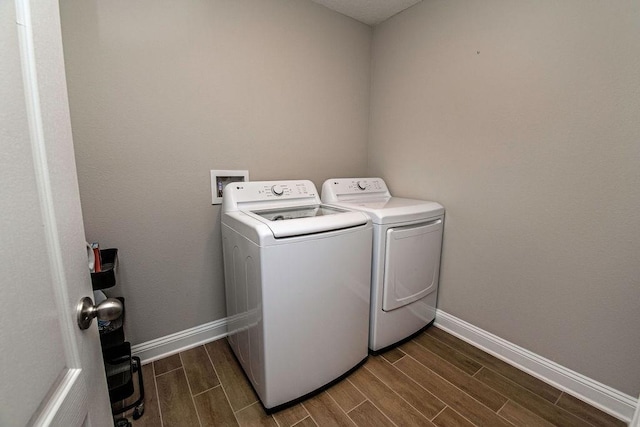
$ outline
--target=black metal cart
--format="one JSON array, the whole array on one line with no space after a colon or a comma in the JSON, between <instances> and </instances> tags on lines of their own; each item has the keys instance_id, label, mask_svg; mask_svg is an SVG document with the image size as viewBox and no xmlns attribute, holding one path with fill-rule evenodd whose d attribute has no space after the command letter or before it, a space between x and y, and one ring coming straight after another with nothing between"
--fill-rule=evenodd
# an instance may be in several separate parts
<instances>
[{"instance_id":1,"label":"black metal cart","mask_svg":"<svg viewBox=\"0 0 640 427\"><path fill-rule=\"evenodd\" d=\"M130 343L125 340L124 330L125 310L125 300L122 296L116 298L122 302L123 308L122 315L117 319L104 324L99 324L100 337L110 400L114 417L132 409L134 421L144 414L144 389L141 360L136 356L132 356ZM115 270L117 263L117 249L105 249L100 251L102 270L96 273L91 273L93 290L97 291L113 287L116 283ZM134 402L127 405L119 406L120 402L133 395L135 391L134 382L134 373L137 378L137 388L139 396ZM115 421L116 427L131 425L126 419L122 418Z\"/></svg>"}]
</instances>

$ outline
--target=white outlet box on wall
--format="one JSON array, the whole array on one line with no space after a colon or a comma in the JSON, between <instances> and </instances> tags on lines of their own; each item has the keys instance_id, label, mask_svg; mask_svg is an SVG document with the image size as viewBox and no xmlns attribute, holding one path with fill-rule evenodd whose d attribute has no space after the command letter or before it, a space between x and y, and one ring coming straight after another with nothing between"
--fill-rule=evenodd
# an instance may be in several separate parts
<instances>
[{"instance_id":1,"label":"white outlet box on wall","mask_svg":"<svg viewBox=\"0 0 640 427\"><path fill-rule=\"evenodd\" d=\"M223 195L224 186L232 182L244 182L249 181L249 177L248 170L211 170L211 182L212 204L221 204Z\"/></svg>"}]
</instances>

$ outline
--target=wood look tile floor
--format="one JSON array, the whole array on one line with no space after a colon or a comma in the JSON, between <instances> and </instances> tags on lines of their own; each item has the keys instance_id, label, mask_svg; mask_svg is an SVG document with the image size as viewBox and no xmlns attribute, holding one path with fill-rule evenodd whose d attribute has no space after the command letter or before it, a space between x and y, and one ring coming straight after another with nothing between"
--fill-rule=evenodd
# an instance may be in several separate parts
<instances>
[{"instance_id":1,"label":"wood look tile floor","mask_svg":"<svg viewBox=\"0 0 640 427\"><path fill-rule=\"evenodd\" d=\"M622 426L626 424L527 374L435 327L431 327L412 340L379 356L370 356L366 363L348 377L325 391L294 406L271 415L266 414L225 339L209 343L143 366L146 397L144 415L133 423L134 427L149 426L300 426L527 426Z\"/></svg>"}]
</instances>

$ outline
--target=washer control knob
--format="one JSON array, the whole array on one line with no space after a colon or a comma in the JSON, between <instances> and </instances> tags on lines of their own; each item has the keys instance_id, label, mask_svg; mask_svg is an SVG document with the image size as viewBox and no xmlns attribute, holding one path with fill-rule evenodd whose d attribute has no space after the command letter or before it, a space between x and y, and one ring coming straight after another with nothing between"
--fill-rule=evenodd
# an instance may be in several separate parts
<instances>
[{"instance_id":1,"label":"washer control knob","mask_svg":"<svg viewBox=\"0 0 640 427\"><path fill-rule=\"evenodd\" d=\"M369 186L369 184L365 181L358 181L357 183L357 187L361 190L366 190Z\"/></svg>"},{"instance_id":2,"label":"washer control knob","mask_svg":"<svg viewBox=\"0 0 640 427\"><path fill-rule=\"evenodd\" d=\"M277 196L281 196L283 194L284 190L281 185L275 184L277 185L273 185L271 188L272 193Z\"/></svg>"}]
</instances>

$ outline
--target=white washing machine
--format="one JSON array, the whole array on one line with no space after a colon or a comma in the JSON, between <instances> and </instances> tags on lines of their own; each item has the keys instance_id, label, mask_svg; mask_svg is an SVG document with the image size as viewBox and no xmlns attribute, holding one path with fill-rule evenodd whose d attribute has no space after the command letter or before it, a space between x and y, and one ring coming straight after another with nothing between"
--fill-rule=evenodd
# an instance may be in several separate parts
<instances>
[{"instance_id":1,"label":"white washing machine","mask_svg":"<svg viewBox=\"0 0 640 427\"><path fill-rule=\"evenodd\" d=\"M369 348L375 353L381 352L399 343L430 325L435 319L444 219L444 207L436 202L392 197L384 181L380 178L340 179L325 180L322 189L322 202L338 207L357 210L367 213L373 220L372 278L369 343Z\"/></svg>"},{"instance_id":2,"label":"white washing machine","mask_svg":"<svg viewBox=\"0 0 640 427\"><path fill-rule=\"evenodd\" d=\"M272 413L332 383L364 362L368 354L369 309L370 301L370 254L372 246L372 227L370 218L365 213L322 205L314 184L309 181L266 181L258 182L231 183L225 187L222 208L222 229L227 315L230 321L228 341L267 411Z\"/></svg>"}]
</instances>

